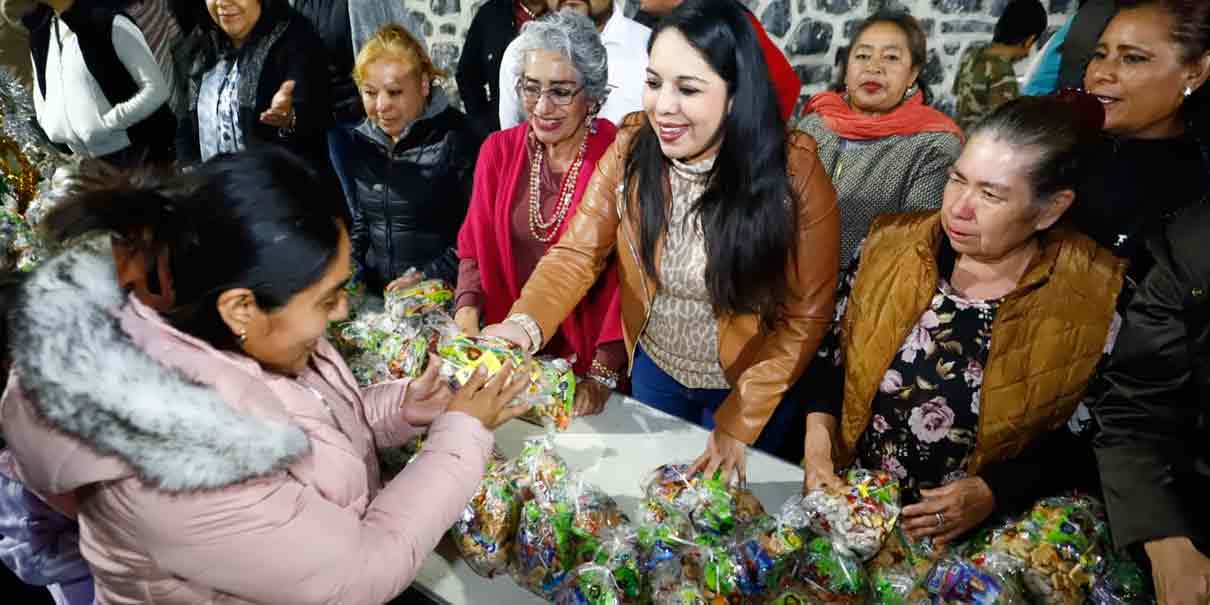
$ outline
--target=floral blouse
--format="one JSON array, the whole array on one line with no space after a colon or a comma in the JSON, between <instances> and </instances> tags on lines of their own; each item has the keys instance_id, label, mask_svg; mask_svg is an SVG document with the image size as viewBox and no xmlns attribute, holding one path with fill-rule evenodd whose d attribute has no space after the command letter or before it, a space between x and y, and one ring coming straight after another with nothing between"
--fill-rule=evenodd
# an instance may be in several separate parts
<instances>
[{"instance_id":1,"label":"floral blouse","mask_svg":"<svg viewBox=\"0 0 1210 605\"><path fill-rule=\"evenodd\" d=\"M888 471L900 480L906 503L919 500L919 488L935 488L965 476L966 463L975 446L983 371L990 350L992 326L1000 300L973 300L961 296L942 278L930 305L905 340L888 369L872 402L873 419L857 442L857 463L863 467ZM837 293L837 315L818 355L827 358L836 383L844 384L840 325L858 268L856 260L843 275ZM948 275L954 261L951 253L942 255L941 275Z\"/></svg>"},{"instance_id":2,"label":"floral blouse","mask_svg":"<svg viewBox=\"0 0 1210 605\"><path fill-rule=\"evenodd\" d=\"M939 280L935 296L896 354L872 401L872 420L856 443L858 466L888 471L900 480L905 505L920 500L919 490L936 488L967 476L966 466L976 444L983 373L991 347L992 327L1001 299L973 300L960 295L945 278ZM823 382L820 404L839 417L843 397L844 365L840 327L858 270L861 248L860 244L850 266L842 273L837 292L835 319L816 355L821 358L812 368ZM1028 455L1012 462L1020 467L985 476L999 500L1018 500L1016 492L1029 492L1034 487L1045 490L1041 483L1026 490L1020 481L1031 481L1050 457L1067 455L1072 444L1060 438L1061 444L1045 438ZM938 260L939 275L951 275L957 255L943 243ZM1117 323L1116 317L1105 351L1112 349Z\"/></svg>"},{"instance_id":3,"label":"floral blouse","mask_svg":"<svg viewBox=\"0 0 1210 605\"><path fill-rule=\"evenodd\" d=\"M989 352L992 324L999 301L969 300L955 292L946 280L941 280L937 293L904 343L884 376L873 402L873 421L859 439L857 447L860 466L888 471L900 479L904 491L915 498L919 488L934 488L964 477L967 459L974 450L984 366Z\"/></svg>"}]
</instances>

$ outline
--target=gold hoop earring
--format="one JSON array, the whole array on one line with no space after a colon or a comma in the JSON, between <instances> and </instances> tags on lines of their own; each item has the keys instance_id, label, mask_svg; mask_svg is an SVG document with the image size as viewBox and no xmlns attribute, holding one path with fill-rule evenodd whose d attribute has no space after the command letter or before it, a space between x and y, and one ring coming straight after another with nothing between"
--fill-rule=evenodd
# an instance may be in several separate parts
<instances>
[{"instance_id":1,"label":"gold hoop earring","mask_svg":"<svg viewBox=\"0 0 1210 605\"><path fill-rule=\"evenodd\" d=\"M241 329L238 335L238 343L241 348L246 344L247 338L247 333L246 329Z\"/></svg>"}]
</instances>

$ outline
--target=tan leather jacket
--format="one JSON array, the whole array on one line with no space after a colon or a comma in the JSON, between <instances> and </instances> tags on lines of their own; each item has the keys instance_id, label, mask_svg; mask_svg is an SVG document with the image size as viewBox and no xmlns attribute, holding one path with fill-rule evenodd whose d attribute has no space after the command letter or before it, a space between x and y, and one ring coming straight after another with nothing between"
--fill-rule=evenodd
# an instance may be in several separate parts
<instances>
[{"instance_id":1,"label":"tan leather jacket","mask_svg":"<svg viewBox=\"0 0 1210 605\"><path fill-rule=\"evenodd\" d=\"M770 330L756 316L723 314L718 318L720 363L733 390L715 415L717 425L730 436L752 444L791 385L796 382L819 345L831 319L839 259L839 213L832 184L816 154L815 140L801 132L793 131L787 141L788 171L799 214L799 235L796 258L787 263L789 293L780 318ZM511 312L533 317L547 340L597 278L616 248L618 255L625 340L632 364L637 341L646 324L656 292L655 282L645 271L639 257L639 217L631 214L621 195L625 160L635 136L648 125L645 114L629 115L613 144L600 161L578 210L561 240L547 253L530 278Z\"/></svg>"}]
</instances>

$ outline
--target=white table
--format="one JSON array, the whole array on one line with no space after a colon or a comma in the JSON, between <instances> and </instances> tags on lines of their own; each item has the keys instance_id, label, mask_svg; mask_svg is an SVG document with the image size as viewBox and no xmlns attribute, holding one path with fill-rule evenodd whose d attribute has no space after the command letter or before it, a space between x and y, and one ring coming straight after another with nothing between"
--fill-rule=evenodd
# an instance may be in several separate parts
<instances>
[{"instance_id":1,"label":"white table","mask_svg":"<svg viewBox=\"0 0 1210 605\"><path fill-rule=\"evenodd\" d=\"M630 399L615 394L601 415L575 419L567 431L558 434L555 440L556 452L589 481L613 496L628 515L635 519L640 496L640 484L647 472L661 464L669 462L691 462L703 452L708 433L701 428ZM447 538L425 562L412 586L439 602L454 605L533 605L544 601L521 587L505 574L490 580L477 576L460 558ZM769 510L775 511L786 499L800 491L803 474L800 468L756 450L749 449L747 473L749 486ZM524 439L542 434L542 428L524 422L512 422L497 430L497 446L504 455L511 457L518 454Z\"/></svg>"}]
</instances>

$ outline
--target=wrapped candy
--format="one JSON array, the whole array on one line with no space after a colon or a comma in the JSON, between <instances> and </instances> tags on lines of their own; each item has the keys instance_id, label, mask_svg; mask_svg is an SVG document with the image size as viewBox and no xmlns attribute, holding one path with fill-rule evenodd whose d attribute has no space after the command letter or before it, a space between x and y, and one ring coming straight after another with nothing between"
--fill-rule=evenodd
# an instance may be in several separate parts
<instances>
[{"instance_id":1,"label":"wrapped candy","mask_svg":"<svg viewBox=\"0 0 1210 605\"><path fill-rule=\"evenodd\" d=\"M771 587L776 587L783 577L792 567L796 558L805 546L805 533L806 519L798 496L785 502L778 516L761 515L738 531L734 547L737 559L742 566L741 591L750 601L758 601L768 598Z\"/></svg>"},{"instance_id":2,"label":"wrapped candy","mask_svg":"<svg viewBox=\"0 0 1210 605\"><path fill-rule=\"evenodd\" d=\"M575 392L575 377L570 365L564 360L529 360L518 346L504 339L492 337L474 337L458 336L441 344L437 351L443 361L442 374L456 387L465 384L482 364L490 374L496 374L508 361L529 375L531 382L526 391L517 398L516 404L533 406L526 416L543 424L548 421L561 430L569 426L572 416Z\"/></svg>"},{"instance_id":3,"label":"wrapped candy","mask_svg":"<svg viewBox=\"0 0 1210 605\"><path fill-rule=\"evenodd\" d=\"M642 577L640 572L634 532L625 527L609 531L607 535L601 538L596 553L589 558L590 562L582 564L566 577L555 597L556 604L573 605L618 605L637 604L641 596Z\"/></svg>"},{"instance_id":4,"label":"wrapped candy","mask_svg":"<svg viewBox=\"0 0 1210 605\"><path fill-rule=\"evenodd\" d=\"M525 443L511 470L514 484L518 486L523 500L514 547L515 558L510 570L519 584L549 600L568 574L580 564L595 562L603 548L602 537L629 523L616 502L597 487L572 476L565 462L554 453L550 434Z\"/></svg>"},{"instance_id":5,"label":"wrapped candy","mask_svg":"<svg viewBox=\"0 0 1210 605\"><path fill-rule=\"evenodd\" d=\"M981 567L968 560L956 557L950 557L938 562L925 581L925 590L942 602L954 602L978 605L1024 605L1028 603L1015 580L995 572L991 566Z\"/></svg>"},{"instance_id":6,"label":"wrapped candy","mask_svg":"<svg viewBox=\"0 0 1210 605\"><path fill-rule=\"evenodd\" d=\"M826 537L817 537L808 542L804 550L794 562L793 569L783 576L776 587L771 587L772 603L793 603L796 598L800 603L853 604L864 602L869 588L867 575L859 562L842 552L837 551Z\"/></svg>"},{"instance_id":7,"label":"wrapped candy","mask_svg":"<svg viewBox=\"0 0 1210 605\"><path fill-rule=\"evenodd\" d=\"M1127 556L1111 550L1106 556L1106 562L1093 584L1089 601L1094 605L1149 605L1155 602L1155 598L1151 591L1151 580L1138 564Z\"/></svg>"},{"instance_id":8,"label":"wrapped candy","mask_svg":"<svg viewBox=\"0 0 1210 605\"><path fill-rule=\"evenodd\" d=\"M449 532L461 555L471 569L482 576L490 578L502 571L506 570L521 511L520 493L515 481L515 469L508 463L495 462L489 468L478 490Z\"/></svg>"},{"instance_id":9,"label":"wrapped candy","mask_svg":"<svg viewBox=\"0 0 1210 605\"><path fill-rule=\"evenodd\" d=\"M802 504L807 513L810 529L817 534L829 537L837 548L863 561L868 560L878 553L897 520L900 512L900 495L898 481L886 472L856 468L848 471L845 476L846 488L821 488L810 491L804 496Z\"/></svg>"},{"instance_id":10,"label":"wrapped candy","mask_svg":"<svg viewBox=\"0 0 1210 605\"><path fill-rule=\"evenodd\" d=\"M572 536L572 514L565 502L544 503L537 500L529 500L523 505L515 541L515 559L512 566L512 574L517 583L545 599L550 600L568 572L574 567Z\"/></svg>"},{"instance_id":11,"label":"wrapped candy","mask_svg":"<svg viewBox=\"0 0 1210 605\"><path fill-rule=\"evenodd\" d=\"M886 567L878 567L867 570L870 578L871 592L870 601L872 605L914 605L931 602L929 595L920 585L920 580L914 569L909 564L902 564Z\"/></svg>"},{"instance_id":12,"label":"wrapped candy","mask_svg":"<svg viewBox=\"0 0 1210 605\"><path fill-rule=\"evenodd\" d=\"M620 605L624 602L611 570L607 567L595 564L586 564L579 567L569 574L555 595L554 600L555 605Z\"/></svg>"},{"instance_id":13,"label":"wrapped candy","mask_svg":"<svg viewBox=\"0 0 1210 605\"><path fill-rule=\"evenodd\" d=\"M404 319L390 313L368 313L363 305L362 311L351 320L332 326L329 331L329 337L348 364L359 384L365 386L395 379L421 376L426 368L430 354L437 351L439 343L453 337L457 332L456 326L448 316L439 312Z\"/></svg>"},{"instance_id":14,"label":"wrapped candy","mask_svg":"<svg viewBox=\"0 0 1210 605\"><path fill-rule=\"evenodd\" d=\"M738 524L747 522L764 513L763 507L754 494L744 488L728 486L724 481L716 478L707 479L700 475L688 476L688 464L661 465L650 473L644 482L643 492L647 499L667 508L679 511L687 516L696 530L715 536L725 536L730 534Z\"/></svg>"},{"instance_id":15,"label":"wrapped candy","mask_svg":"<svg viewBox=\"0 0 1210 605\"><path fill-rule=\"evenodd\" d=\"M1103 509L1099 503L1086 497L1055 497L1041 500L1021 519L1010 525L993 530L985 539L987 545L972 554L972 560L993 552L1014 557L1022 562L1024 584L1032 600L1038 603L1072 605L1083 603L1090 592L1095 574L1104 564L1104 546L1109 540Z\"/></svg>"},{"instance_id":16,"label":"wrapped candy","mask_svg":"<svg viewBox=\"0 0 1210 605\"><path fill-rule=\"evenodd\" d=\"M386 292L384 296L386 313L394 317L403 318L412 318L438 312L448 315L452 314L452 305L454 298L454 291L443 280L433 279L419 282L415 285L404 289Z\"/></svg>"},{"instance_id":17,"label":"wrapped candy","mask_svg":"<svg viewBox=\"0 0 1210 605\"><path fill-rule=\"evenodd\" d=\"M580 564L594 561L601 546L600 536L609 529L621 526L627 522L616 503L599 489L579 481L573 481L563 490L552 490L557 499L549 500L539 497L523 504L516 538L513 574L518 583L535 593L549 600L571 570Z\"/></svg>"},{"instance_id":18,"label":"wrapped candy","mask_svg":"<svg viewBox=\"0 0 1210 605\"><path fill-rule=\"evenodd\" d=\"M935 563L947 550L935 548L930 540L914 541L905 534L897 524L891 535L885 542L879 553L866 564L872 589L871 602L877 605L913 605L932 600L922 586Z\"/></svg>"},{"instance_id":19,"label":"wrapped candy","mask_svg":"<svg viewBox=\"0 0 1210 605\"><path fill-rule=\"evenodd\" d=\"M523 444L521 452L512 464L513 480L523 492L522 496L523 500L539 499L548 502L564 499L568 488L570 471L565 461L554 452L553 438L549 435L529 439Z\"/></svg>"}]
</instances>

